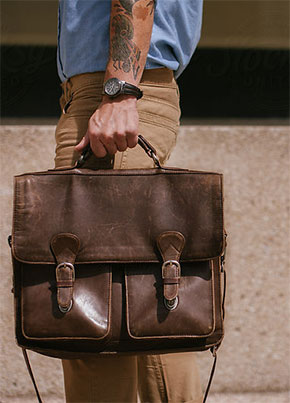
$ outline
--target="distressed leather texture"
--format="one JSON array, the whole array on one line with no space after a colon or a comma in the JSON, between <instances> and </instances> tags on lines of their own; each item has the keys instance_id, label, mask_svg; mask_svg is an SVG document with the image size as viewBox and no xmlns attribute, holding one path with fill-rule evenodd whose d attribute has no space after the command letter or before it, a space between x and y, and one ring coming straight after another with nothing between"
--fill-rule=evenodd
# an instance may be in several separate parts
<instances>
[{"instance_id":1,"label":"distressed leather texture","mask_svg":"<svg viewBox=\"0 0 290 403\"><path fill-rule=\"evenodd\" d=\"M221 257L224 251L222 174L176 169L119 170L101 170L97 171L73 168L31 173L15 177L12 241L12 255L14 274L16 337L19 345L46 355L62 358L78 358L88 355L102 353L137 353L204 350L220 344L223 337L223 314L221 288ZM172 310L167 309L164 300L173 300L178 297L177 306ZM62 313L61 307L69 310Z\"/></svg>"},{"instance_id":2,"label":"distressed leather texture","mask_svg":"<svg viewBox=\"0 0 290 403\"><path fill-rule=\"evenodd\" d=\"M12 235L14 256L20 261L28 263L54 263L54 258L51 252L49 242L53 236L59 233L66 232L76 235L81 243L79 254L76 259L76 263L103 262L139 262L148 261L157 262L158 258L154 250L157 237L163 232L173 230L182 233L187 241L184 247L182 259L188 261L212 258L220 256L224 247L223 230L222 197L222 175L178 170L149 169L145 170L119 170L89 171L77 169L67 171L61 170L20 176L15 179L14 227ZM112 254L112 244L115 248Z\"/></svg>"}]
</instances>

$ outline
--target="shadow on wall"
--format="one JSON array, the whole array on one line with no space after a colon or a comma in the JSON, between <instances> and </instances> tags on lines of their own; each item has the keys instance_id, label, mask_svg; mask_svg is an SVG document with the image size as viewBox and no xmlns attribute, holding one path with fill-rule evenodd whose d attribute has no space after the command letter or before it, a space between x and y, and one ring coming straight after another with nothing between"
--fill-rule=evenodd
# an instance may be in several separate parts
<instances>
[{"instance_id":1,"label":"shadow on wall","mask_svg":"<svg viewBox=\"0 0 290 403\"><path fill-rule=\"evenodd\" d=\"M289 54L287 50L247 49L221 49L199 48L195 53L189 65L178 81L180 88L183 117L193 118L289 118ZM56 47L46 46L14 46L9 45L1 47L1 82L2 92L1 113L2 117L59 117L59 98L61 94L60 84L56 67Z\"/></svg>"}]
</instances>

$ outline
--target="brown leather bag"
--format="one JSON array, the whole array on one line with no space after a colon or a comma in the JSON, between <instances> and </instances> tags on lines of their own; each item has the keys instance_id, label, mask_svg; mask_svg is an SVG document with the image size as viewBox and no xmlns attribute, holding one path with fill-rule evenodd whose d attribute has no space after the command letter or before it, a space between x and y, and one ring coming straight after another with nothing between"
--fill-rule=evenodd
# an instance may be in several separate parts
<instances>
[{"instance_id":1,"label":"brown leather bag","mask_svg":"<svg viewBox=\"0 0 290 403\"><path fill-rule=\"evenodd\" d=\"M222 180L222 174L161 167L156 157L154 148L140 136L139 143L154 160L158 168L138 170L89 170L78 167L23 174L15 177L13 229L11 241L14 276L16 335L18 345L45 355L61 358L81 358L94 354L131 353L163 353L212 349L214 355L223 338L223 323L224 313L221 280L225 247Z\"/></svg>"}]
</instances>

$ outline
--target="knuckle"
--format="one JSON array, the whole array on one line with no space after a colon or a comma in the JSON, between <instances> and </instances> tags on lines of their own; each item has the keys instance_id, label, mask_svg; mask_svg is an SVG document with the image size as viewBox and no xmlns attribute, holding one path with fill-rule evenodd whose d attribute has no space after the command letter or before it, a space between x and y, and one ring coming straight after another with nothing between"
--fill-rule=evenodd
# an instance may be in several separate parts
<instances>
[{"instance_id":1,"label":"knuckle","mask_svg":"<svg viewBox=\"0 0 290 403\"><path fill-rule=\"evenodd\" d=\"M125 139L126 135L124 130L118 130L115 134L116 141L117 140L121 140L121 141Z\"/></svg>"},{"instance_id":2,"label":"knuckle","mask_svg":"<svg viewBox=\"0 0 290 403\"><path fill-rule=\"evenodd\" d=\"M110 132L103 132L101 136L100 137L102 142L106 144L111 144L112 142L112 136Z\"/></svg>"},{"instance_id":3,"label":"knuckle","mask_svg":"<svg viewBox=\"0 0 290 403\"><path fill-rule=\"evenodd\" d=\"M118 151L124 152L127 148L127 145L122 145L124 144L118 146Z\"/></svg>"}]
</instances>

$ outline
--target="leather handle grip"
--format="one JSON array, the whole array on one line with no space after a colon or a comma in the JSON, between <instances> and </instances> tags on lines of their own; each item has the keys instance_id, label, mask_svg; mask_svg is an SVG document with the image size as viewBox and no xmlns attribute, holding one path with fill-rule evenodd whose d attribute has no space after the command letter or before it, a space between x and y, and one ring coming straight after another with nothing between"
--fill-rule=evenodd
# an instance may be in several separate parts
<instances>
[{"instance_id":1,"label":"leather handle grip","mask_svg":"<svg viewBox=\"0 0 290 403\"><path fill-rule=\"evenodd\" d=\"M154 147L141 135L138 135L138 143L143 149L149 157L153 159L155 165L159 168L161 168L160 162L159 161L156 155L156 151ZM93 153L89 143L83 151L75 166L77 168L81 168L85 162L91 155Z\"/></svg>"}]
</instances>

